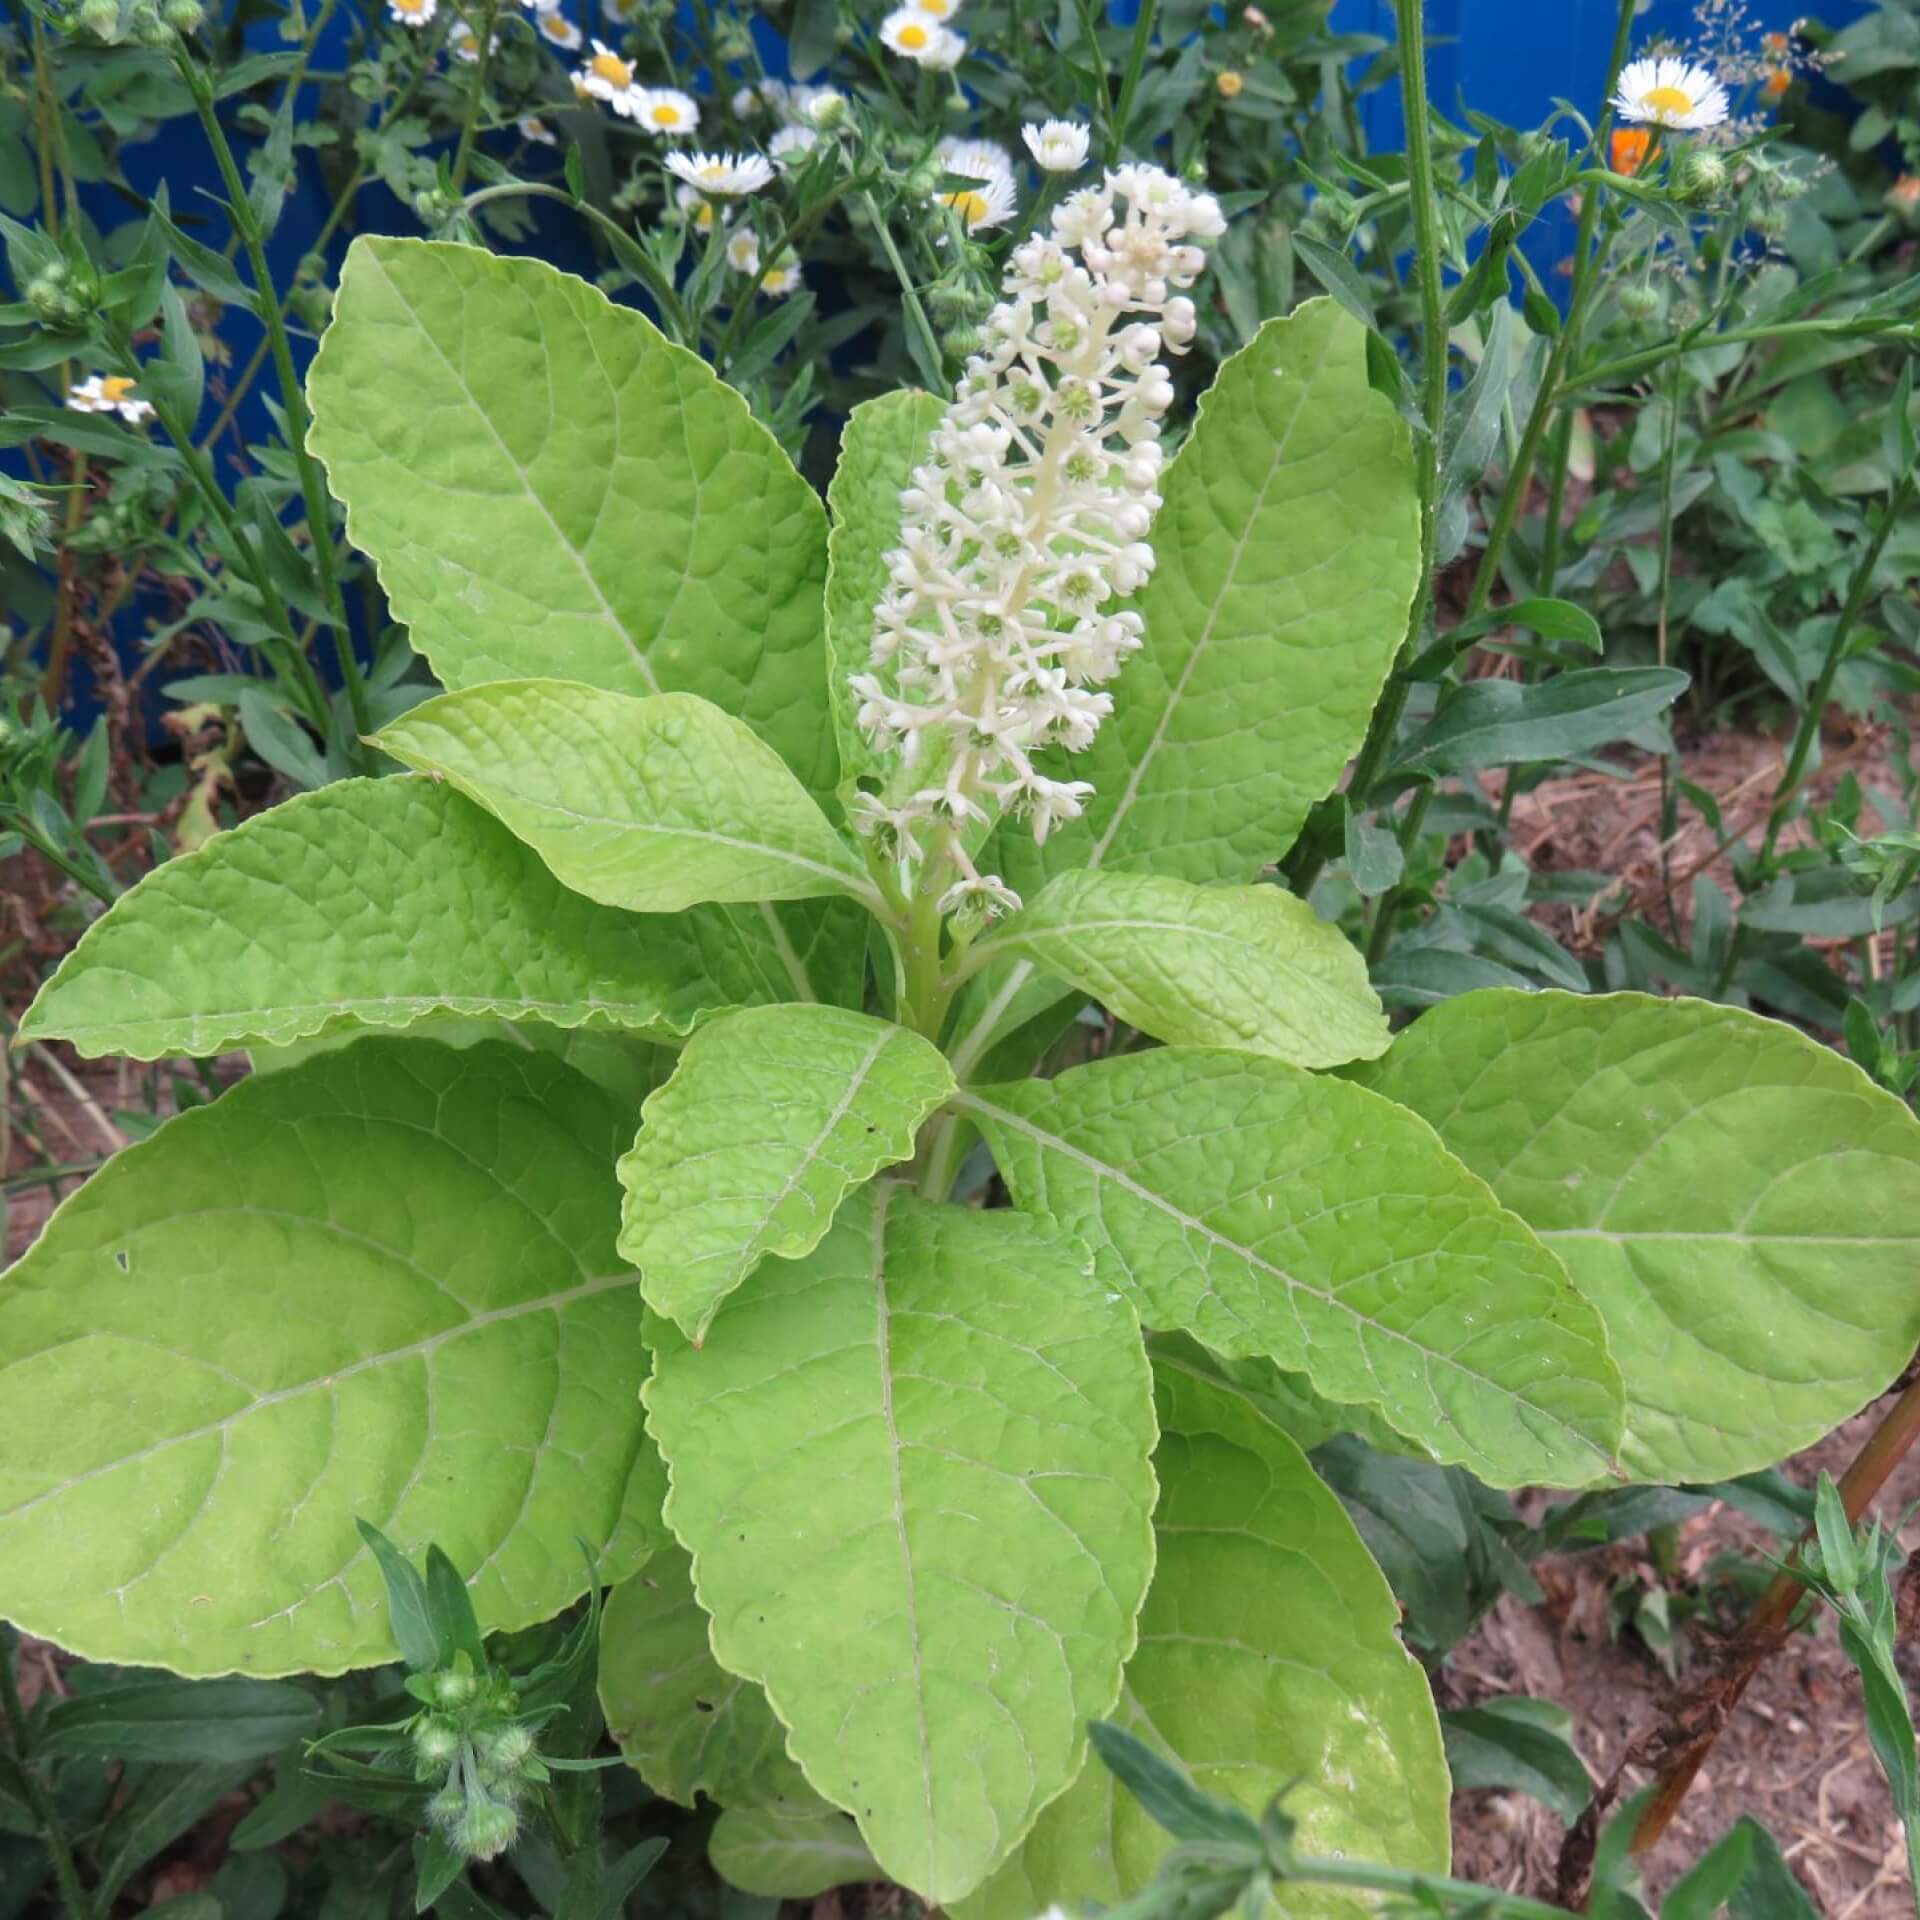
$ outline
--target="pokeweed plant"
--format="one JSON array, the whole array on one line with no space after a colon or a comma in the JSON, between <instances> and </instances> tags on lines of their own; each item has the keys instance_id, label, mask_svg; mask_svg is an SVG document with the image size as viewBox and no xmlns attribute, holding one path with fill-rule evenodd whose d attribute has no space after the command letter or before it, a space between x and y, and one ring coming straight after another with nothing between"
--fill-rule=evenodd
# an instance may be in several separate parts
<instances>
[{"instance_id":1,"label":"pokeweed plant","mask_svg":"<svg viewBox=\"0 0 1920 1920\"><path fill-rule=\"evenodd\" d=\"M358 241L311 382L314 448L394 608L447 690L385 726L376 745L411 772L304 793L156 871L107 910L41 992L22 1032L140 1058L252 1049L254 1076L126 1152L63 1206L0 1292L0 1611L89 1655L198 1673L338 1671L393 1657L380 1573L355 1517L471 1568L475 1617L491 1631L546 1619L580 1594L581 1541L610 1581L599 1682L609 1726L661 1792L720 1803L713 1857L750 1891L800 1894L881 1872L968 1916L1137 1892L1158 1863L1155 1830L1087 1760L1087 1724L1104 1716L1256 1813L1285 1785L1301 1848L1435 1873L1447 1862L1447 1772L1433 1705L1384 1577L1289 1429L1355 1427L1500 1486L1715 1480L1765 1466L1852 1412L1900 1371L1919 1340L1920 1127L1846 1059L1742 1010L1632 995L1465 993L1393 1037L1357 951L1266 877L1361 741L1422 583L1420 490L1408 426L1369 380L1366 329L1330 300L1268 323L1220 372L1176 458L1158 452L1216 204L1151 168L1118 168L1022 247L953 403L895 392L853 414L825 511L739 397L640 316L548 266L436 241ZM1087 999L1111 1016L1087 1060Z\"/></svg>"}]
</instances>

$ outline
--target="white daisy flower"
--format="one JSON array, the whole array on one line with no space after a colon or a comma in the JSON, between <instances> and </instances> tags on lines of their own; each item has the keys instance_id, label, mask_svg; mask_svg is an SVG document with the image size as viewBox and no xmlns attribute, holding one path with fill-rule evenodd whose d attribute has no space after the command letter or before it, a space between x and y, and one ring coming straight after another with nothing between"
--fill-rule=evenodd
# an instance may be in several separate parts
<instances>
[{"instance_id":1,"label":"white daisy flower","mask_svg":"<svg viewBox=\"0 0 1920 1920\"><path fill-rule=\"evenodd\" d=\"M666 156L665 165L677 178L706 194L728 197L737 197L760 191L774 178L774 170L767 159L757 154L720 154L675 152Z\"/></svg>"},{"instance_id":2,"label":"white daisy flower","mask_svg":"<svg viewBox=\"0 0 1920 1920\"><path fill-rule=\"evenodd\" d=\"M968 43L966 37L949 29L942 29L933 47L918 63L929 70L950 70L957 67L966 54Z\"/></svg>"},{"instance_id":3,"label":"white daisy flower","mask_svg":"<svg viewBox=\"0 0 1920 1920\"><path fill-rule=\"evenodd\" d=\"M982 139L966 139L950 136L937 143L935 155L947 172L985 180L1003 178L1011 182L1013 175L1013 157L1007 149L994 141Z\"/></svg>"},{"instance_id":4,"label":"white daisy flower","mask_svg":"<svg viewBox=\"0 0 1920 1920\"><path fill-rule=\"evenodd\" d=\"M768 153L777 168L784 172L803 164L806 156L818 142L819 135L810 127L789 126L776 131L768 143Z\"/></svg>"},{"instance_id":5,"label":"white daisy flower","mask_svg":"<svg viewBox=\"0 0 1920 1920\"><path fill-rule=\"evenodd\" d=\"M742 85L731 96L732 109L738 118L749 118L770 110L785 114L793 91L785 82L771 78L764 78L758 82Z\"/></svg>"},{"instance_id":6,"label":"white daisy flower","mask_svg":"<svg viewBox=\"0 0 1920 1920\"><path fill-rule=\"evenodd\" d=\"M631 25L641 12L645 0L600 0L601 10L606 18L618 25Z\"/></svg>"},{"instance_id":7,"label":"white daisy flower","mask_svg":"<svg viewBox=\"0 0 1920 1920\"><path fill-rule=\"evenodd\" d=\"M728 237L725 250L727 264L736 272L749 276L756 276L760 273L761 259L757 235L749 228L744 227Z\"/></svg>"},{"instance_id":8,"label":"white daisy flower","mask_svg":"<svg viewBox=\"0 0 1920 1920\"><path fill-rule=\"evenodd\" d=\"M552 146L558 144L556 135L538 115L528 115L520 118L516 124L521 137L530 142Z\"/></svg>"},{"instance_id":9,"label":"white daisy flower","mask_svg":"<svg viewBox=\"0 0 1920 1920\"><path fill-rule=\"evenodd\" d=\"M1634 60L1623 69L1612 104L1623 118L1676 130L1697 131L1720 124L1728 118L1730 109L1727 92L1708 69L1673 56Z\"/></svg>"},{"instance_id":10,"label":"white daisy flower","mask_svg":"<svg viewBox=\"0 0 1920 1920\"><path fill-rule=\"evenodd\" d=\"M936 20L947 21L960 11L962 0L909 0L914 9Z\"/></svg>"},{"instance_id":11,"label":"white daisy flower","mask_svg":"<svg viewBox=\"0 0 1920 1920\"><path fill-rule=\"evenodd\" d=\"M651 131L668 137L689 134L697 129L700 119L699 109L691 96L673 89L641 89L634 118Z\"/></svg>"},{"instance_id":12,"label":"white daisy flower","mask_svg":"<svg viewBox=\"0 0 1920 1920\"><path fill-rule=\"evenodd\" d=\"M1027 123L1022 130L1023 141L1034 160L1042 169L1051 172L1073 172L1083 167L1088 160L1090 148L1090 129L1077 123L1058 120L1049 120L1043 123Z\"/></svg>"},{"instance_id":13,"label":"white daisy flower","mask_svg":"<svg viewBox=\"0 0 1920 1920\"><path fill-rule=\"evenodd\" d=\"M701 233L711 232L718 218L715 204L692 186L681 186L676 191L676 204L685 218Z\"/></svg>"},{"instance_id":14,"label":"white daisy flower","mask_svg":"<svg viewBox=\"0 0 1920 1920\"><path fill-rule=\"evenodd\" d=\"M760 291L772 298L785 298L801 290L805 284L799 263L790 258L763 273L759 282Z\"/></svg>"},{"instance_id":15,"label":"white daisy flower","mask_svg":"<svg viewBox=\"0 0 1920 1920\"><path fill-rule=\"evenodd\" d=\"M448 49L456 60L468 64L478 63L482 56L481 42L476 28L464 19L456 19L449 33L447 43Z\"/></svg>"},{"instance_id":16,"label":"white daisy flower","mask_svg":"<svg viewBox=\"0 0 1920 1920\"><path fill-rule=\"evenodd\" d=\"M898 55L919 62L926 62L950 35L950 30L912 4L896 8L883 19L879 28L879 36L885 46Z\"/></svg>"},{"instance_id":17,"label":"white daisy flower","mask_svg":"<svg viewBox=\"0 0 1920 1920\"><path fill-rule=\"evenodd\" d=\"M635 82L633 66L596 37L592 40L593 54L573 75L576 93L581 97L601 100L625 117L636 117L642 92Z\"/></svg>"},{"instance_id":18,"label":"white daisy flower","mask_svg":"<svg viewBox=\"0 0 1920 1920\"><path fill-rule=\"evenodd\" d=\"M522 4L530 11L537 15L543 15L556 11L561 4L561 0L522 0Z\"/></svg>"},{"instance_id":19,"label":"white daisy flower","mask_svg":"<svg viewBox=\"0 0 1920 1920\"><path fill-rule=\"evenodd\" d=\"M75 410L90 413L117 413L130 424L141 424L153 416L154 408L147 401L133 397L136 380L127 376L94 374L72 386L66 396L67 404Z\"/></svg>"},{"instance_id":20,"label":"white daisy flower","mask_svg":"<svg viewBox=\"0 0 1920 1920\"><path fill-rule=\"evenodd\" d=\"M437 13L437 0L388 0L388 10L392 18L402 25L417 30L429 25Z\"/></svg>"},{"instance_id":21,"label":"white daisy flower","mask_svg":"<svg viewBox=\"0 0 1920 1920\"><path fill-rule=\"evenodd\" d=\"M944 172L977 181L979 187L938 194L937 199L959 212L969 232L1003 224L1015 208L1015 193L1011 155L994 141L946 138L934 150Z\"/></svg>"},{"instance_id":22,"label":"white daisy flower","mask_svg":"<svg viewBox=\"0 0 1920 1920\"><path fill-rule=\"evenodd\" d=\"M537 15L535 24L540 35L551 44L565 51L576 51L582 46L584 37L580 28L564 14L557 10L542 11Z\"/></svg>"}]
</instances>

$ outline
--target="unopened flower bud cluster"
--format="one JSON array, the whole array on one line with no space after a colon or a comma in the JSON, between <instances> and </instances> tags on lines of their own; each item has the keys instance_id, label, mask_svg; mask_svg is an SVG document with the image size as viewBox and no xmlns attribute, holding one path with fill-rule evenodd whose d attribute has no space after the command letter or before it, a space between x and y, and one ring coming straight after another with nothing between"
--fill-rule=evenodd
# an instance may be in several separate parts
<instances>
[{"instance_id":1,"label":"unopened flower bud cluster","mask_svg":"<svg viewBox=\"0 0 1920 1920\"><path fill-rule=\"evenodd\" d=\"M1056 208L1049 237L1035 235L1013 252L1003 291L924 463L902 495L903 529L876 612L871 671L853 678L862 729L896 764L886 793L865 797L858 823L892 855L909 890L935 849L955 876L939 907L1015 908L1019 898L996 876L978 874L967 849L968 833L1004 811L1029 822L1037 839L1081 813L1092 787L1042 773L1033 756L1048 748L1084 751L1113 705L1103 686L1141 642L1140 616L1110 607L1145 584L1154 562L1146 536L1160 503L1160 421L1175 397L1161 355L1186 349L1197 329L1190 289L1206 263L1198 244L1224 229L1218 203L1155 168L1124 166Z\"/></svg>"}]
</instances>

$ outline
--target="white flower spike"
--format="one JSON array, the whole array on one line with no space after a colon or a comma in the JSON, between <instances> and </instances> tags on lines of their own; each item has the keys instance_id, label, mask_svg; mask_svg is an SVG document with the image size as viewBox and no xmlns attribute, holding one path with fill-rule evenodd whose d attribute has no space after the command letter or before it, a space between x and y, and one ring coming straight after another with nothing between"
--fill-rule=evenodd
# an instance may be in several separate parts
<instances>
[{"instance_id":1,"label":"white flower spike","mask_svg":"<svg viewBox=\"0 0 1920 1920\"><path fill-rule=\"evenodd\" d=\"M575 89L582 97L599 99L624 117L636 117L641 91L635 83L633 66L612 51L604 42L596 38L592 42L593 54L574 74Z\"/></svg>"},{"instance_id":2,"label":"white flower spike","mask_svg":"<svg viewBox=\"0 0 1920 1920\"><path fill-rule=\"evenodd\" d=\"M671 89L641 89L633 117L643 126L662 136L672 137L690 134L697 130L700 120L697 104L687 94Z\"/></svg>"},{"instance_id":3,"label":"white flower spike","mask_svg":"<svg viewBox=\"0 0 1920 1920\"><path fill-rule=\"evenodd\" d=\"M1675 130L1698 131L1721 124L1729 117L1730 107L1726 88L1705 68L1671 56L1632 61L1623 69L1612 104L1623 118Z\"/></svg>"},{"instance_id":4,"label":"white flower spike","mask_svg":"<svg viewBox=\"0 0 1920 1920\"><path fill-rule=\"evenodd\" d=\"M153 416L154 410L151 403L132 396L137 380L127 376L94 374L72 386L66 396L67 404L74 410L91 413L117 413L130 424L143 424Z\"/></svg>"},{"instance_id":5,"label":"white flower spike","mask_svg":"<svg viewBox=\"0 0 1920 1920\"><path fill-rule=\"evenodd\" d=\"M879 28L879 36L888 50L917 63L928 64L953 35L941 22L912 4L896 8L883 19Z\"/></svg>"},{"instance_id":6,"label":"white flower spike","mask_svg":"<svg viewBox=\"0 0 1920 1920\"><path fill-rule=\"evenodd\" d=\"M1089 128L1076 123L1049 119L1043 123L1027 123L1022 130L1023 141L1037 165L1048 172L1075 172L1087 164L1090 148Z\"/></svg>"},{"instance_id":7,"label":"white flower spike","mask_svg":"<svg viewBox=\"0 0 1920 1920\"><path fill-rule=\"evenodd\" d=\"M1108 609L1147 580L1154 561L1145 537L1160 503L1160 420L1174 397L1159 355L1188 347L1198 324L1188 289L1206 264L1196 240L1218 236L1224 224L1216 201L1152 167L1122 167L1055 210L1051 237L1033 236L1013 251L1000 303L985 323L988 346L968 361L957 397L932 437L930 455L902 494L901 542L888 556L888 583L875 610L870 671L852 678L861 729L894 763L884 791L863 797L856 823L896 865L903 889L917 891L928 859L935 857L940 910L1017 908L1019 899L998 877L977 872L965 832L992 819L986 801L1028 822L1038 839L1081 813L1092 787L1043 772L1034 757L1044 748L1084 751L1112 706L1102 687L1141 642L1140 616Z\"/></svg>"},{"instance_id":8,"label":"white flower spike","mask_svg":"<svg viewBox=\"0 0 1920 1920\"><path fill-rule=\"evenodd\" d=\"M774 169L768 160L757 154L742 155L674 152L666 157L665 166L681 181L705 194L726 197L744 196L763 189L774 177Z\"/></svg>"}]
</instances>

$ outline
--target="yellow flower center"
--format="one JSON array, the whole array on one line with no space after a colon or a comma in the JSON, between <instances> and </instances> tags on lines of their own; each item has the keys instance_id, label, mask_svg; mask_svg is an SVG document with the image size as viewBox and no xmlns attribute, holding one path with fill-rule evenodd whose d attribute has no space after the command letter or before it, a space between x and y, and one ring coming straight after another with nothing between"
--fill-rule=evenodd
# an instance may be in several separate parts
<instances>
[{"instance_id":1,"label":"yellow flower center","mask_svg":"<svg viewBox=\"0 0 1920 1920\"><path fill-rule=\"evenodd\" d=\"M907 23L900 28L898 37L902 48L908 51L920 51L929 45L931 37L927 29L915 23Z\"/></svg>"},{"instance_id":2,"label":"yellow flower center","mask_svg":"<svg viewBox=\"0 0 1920 1920\"><path fill-rule=\"evenodd\" d=\"M589 63L590 71L597 77L615 87L624 88L632 84L632 66L612 54L600 53L593 56Z\"/></svg>"},{"instance_id":3,"label":"yellow flower center","mask_svg":"<svg viewBox=\"0 0 1920 1920\"><path fill-rule=\"evenodd\" d=\"M117 404L128 398L135 384L134 378L123 376L107 376L103 378L101 388L102 398L109 403Z\"/></svg>"},{"instance_id":4,"label":"yellow flower center","mask_svg":"<svg viewBox=\"0 0 1920 1920\"><path fill-rule=\"evenodd\" d=\"M696 206L693 217L697 229L704 232L712 230L716 217L715 209L711 203L702 199Z\"/></svg>"},{"instance_id":5,"label":"yellow flower center","mask_svg":"<svg viewBox=\"0 0 1920 1920\"><path fill-rule=\"evenodd\" d=\"M960 213L966 225L970 228L978 224L988 216L990 209L986 195L978 190L964 190L940 196L944 203Z\"/></svg>"},{"instance_id":6,"label":"yellow flower center","mask_svg":"<svg viewBox=\"0 0 1920 1920\"><path fill-rule=\"evenodd\" d=\"M1679 116L1689 114L1694 110L1695 102L1682 88L1669 86L1656 86L1642 95L1640 102L1642 108L1664 116Z\"/></svg>"},{"instance_id":7,"label":"yellow flower center","mask_svg":"<svg viewBox=\"0 0 1920 1920\"><path fill-rule=\"evenodd\" d=\"M423 15L426 8L427 0L394 0L395 9L401 14L410 17Z\"/></svg>"},{"instance_id":8,"label":"yellow flower center","mask_svg":"<svg viewBox=\"0 0 1920 1920\"><path fill-rule=\"evenodd\" d=\"M653 104L650 110L650 117L653 124L665 128L671 128L679 125L682 118L679 108L670 101L658 101Z\"/></svg>"},{"instance_id":9,"label":"yellow flower center","mask_svg":"<svg viewBox=\"0 0 1920 1920\"><path fill-rule=\"evenodd\" d=\"M917 10L937 20L944 20L953 9L956 0L912 0Z\"/></svg>"},{"instance_id":10,"label":"yellow flower center","mask_svg":"<svg viewBox=\"0 0 1920 1920\"><path fill-rule=\"evenodd\" d=\"M1236 71L1228 70L1220 73L1216 79L1216 87L1221 96L1230 99L1237 97L1244 89L1245 82L1243 76Z\"/></svg>"}]
</instances>

